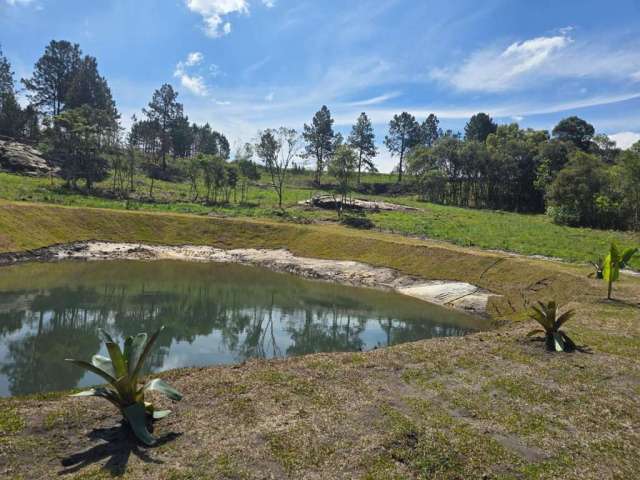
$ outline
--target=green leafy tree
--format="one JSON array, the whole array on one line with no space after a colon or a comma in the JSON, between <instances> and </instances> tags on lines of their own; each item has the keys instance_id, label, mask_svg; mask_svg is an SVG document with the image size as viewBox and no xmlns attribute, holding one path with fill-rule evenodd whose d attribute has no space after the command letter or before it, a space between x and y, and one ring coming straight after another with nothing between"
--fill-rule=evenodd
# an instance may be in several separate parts
<instances>
[{"instance_id":1,"label":"green leafy tree","mask_svg":"<svg viewBox=\"0 0 640 480\"><path fill-rule=\"evenodd\" d=\"M342 217L343 208L352 189L358 163L358 157L352 148L346 145L340 145L336 150L329 164L329 172L337 179L337 189L340 196L340 201L339 216Z\"/></svg>"},{"instance_id":2,"label":"green leafy tree","mask_svg":"<svg viewBox=\"0 0 640 480\"><path fill-rule=\"evenodd\" d=\"M241 193L241 202L246 202L250 184L259 180L261 176L256 163L252 161L253 153L253 145L246 143L243 147L236 152L235 160L237 163L239 170Z\"/></svg>"},{"instance_id":3,"label":"green leafy tree","mask_svg":"<svg viewBox=\"0 0 640 480\"><path fill-rule=\"evenodd\" d=\"M490 134L497 132L497 125L488 114L482 112L472 116L465 126L465 140L471 141L484 142Z\"/></svg>"},{"instance_id":4,"label":"green leafy tree","mask_svg":"<svg viewBox=\"0 0 640 480\"><path fill-rule=\"evenodd\" d=\"M278 206L282 210L284 187L288 172L289 166L292 160L298 153L300 149L300 138L295 129L290 129L285 127L281 127L277 129L268 129L259 133L259 140L255 147L255 151L257 155L262 161L271 179L271 183L278 197Z\"/></svg>"},{"instance_id":5,"label":"green leafy tree","mask_svg":"<svg viewBox=\"0 0 640 480\"><path fill-rule=\"evenodd\" d=\"M106 178L108 171L108 161L103 157L99 144L99 130L95 123L92 115L93 111L89 106L65 111L54 117L53 126L49 133L51 144L48 154L60 164L61 174L67 181L68 185L77 188L77 180L85 179L87 191L91 189L94 183Z\"/></svg>"},{"instance_id":6,"label":"green leafy tree","mask_svg":"<svg viewBox=\"0 0 640 480\"><path fill-rule=\"evenodd\" d=\"M315 184L320 184L322 174L328 161L332 154L335 144L335 135L332 126L334 122L328 109L324 104L319 111L315 114L310 125L305 124L302 135L305 142L305 156L314 159L316 163L315 180Z\"/></svg>"},{"instance_id":7,"label":"green leafy tree","mask_svg":"<svg viewBox=\"0 0 640 480\"><path fill-rule=\"evenodd\" d=\"M624 209L628 218L627 224L634 230L640 230L640 151L637 153L631 150L621 152L617 160L617 169L619 172L618 179L622 193Z\"/></svg>"},{"instance_id":8,"label":"green leafy tree","mask_svg":"<svg viewBox=\"0 0 640 480\"><path fill-rule=\"evenodd\" d=\"M571 116L560 121L553 129L552 134L554 138L572 143L577 148L585 152L589 151L592 145L592 141L594 136L595 130L593 126L584 120L576 116Z\"/></svg>"},{"instance_id":9,"label":"green leafy tree","mask_svg":"<svg viewBox=\"0 0 640 480\"><path fill-rule=\"evenodd\" d=\"M612 299L612 287L614 282L619 280L620 270L626 267L633 256L638 252L638 248L628 248L622 251L620 251L616 244L612 243L608 254L604 260L602 272L602 277L607 283L608 288L607 299Z\"/></svg>"},{"instance_id":10,"label":"green leafy tree","mask_svg":"<svg viewBox=\"0 0 640 480\"><path fill-rule=\"evenodd\" d=\"M224 161L221 157L213 155L201 155L199 157L203 174L203 181L206 193L205 199L206 203L210 203L211 199L211 195L213 192L213 199L214 203L217 202L219 189L224 186L225 178L225 165Z\"/></svg>"},{"instance_id":11,"label":"green leafy tree","mask_svg":"<svg viewBox=\"0 0 640 480\"><path fill-rule=\"evenodd\" d=\"M570 160L566 167L561 170L551 185L548 196L552 208L550 212L556 222L571 225L580 225L597 227L600 221L596 204L597 197L608 188L609 178L604 165L598 157L581 151L576 151L571 155Z\"/></svg>"},{"instance_id":12,"label":"green leafy tree","mask_svg":"<svg viewBox=\"0 0 640 480\"><path fill-rule=\"evenodd\" d=\"M225 167L225 201L228 203L230 200L230 195L233 190L234 197L234 202L236 202L236 197L237 187L239 179L239 171L237 165L231 165L227 164Z\"/></svg>"},{"instance_id":13,"label":"green leafy tree","mask_svg":"<svg viewBox=\"0 0 640 480\"><path fill-rule=\"evenodd\" d=\"M44 53L35 64L32 78L21 80L28 92L28 96L33 105L54 116L60 114L65 106L65 102L75 75L81 63L81 51L78 44L73 44L67 41L60 41L52 40L46 48Z\"/></svg>"},{"instance_id":14,"label":"green leafy tree","mask_svg":"<svg viewBox=\"0 0 640 480\"><path fill-rule=\"evenodd\" d=\"M393 117L389 124L389 132L384 141L385 145L392 155L399 157L398 172L398 182L401 182L404 169L404 159L406 154L414 147L419 144L421 136L420 126L413 115L403 111L402 113Z\"/></svg>"},{"instance_id":15,"label":"green leafy tree","mask_svg":"<svg viewBox=\"0 0 640 480\"><path fill-rule=\"evenodd\" d=\"M367 170L372 171L376 171L373 159L377 153L375 145L375 136L371 122L367 116L363 111L358 118L357 122L353 127L347 141L351 148L355 151L358 158L357 165L357 183L360 184L361 174L363 167Z\"/></svg>"}]
</instances>

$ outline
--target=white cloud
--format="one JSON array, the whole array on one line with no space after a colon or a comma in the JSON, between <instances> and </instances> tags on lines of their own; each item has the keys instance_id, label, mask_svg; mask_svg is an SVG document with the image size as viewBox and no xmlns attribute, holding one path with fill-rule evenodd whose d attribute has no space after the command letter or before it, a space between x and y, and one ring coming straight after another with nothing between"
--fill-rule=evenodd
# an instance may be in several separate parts
<instances>
[{"instance_id":1,"label":"white cloud","mask_svg":"<svg viewBox=\"0 0 640 480\"><path fill-rule=\"evenodd\" d=\"M619 148L626 149L633 145L636 142L640 141L640 133L627 131L608 135L611 140L614 140Z\"/></svg>"},{"instance_id":2,"label":"white cloud","mask_svg":"<svg viewBox=\"0 0 640 480\"><path fill-rule=\"evenodd\" d=\"M482 91L495 92L507 90L514 87L523 76L532 74L547 64L554 54L568 46L573 40L565 34L548 37L539 37L524 41L513 43L503 50L487 49L478 51L471 55L459 68L452 70L435 69L431 74L434 78L448 82L458 89L466 91Z\"/></svg>"},{"instance_id":3,"label":"white cloud","mask_svg":"<svg viewBox=\"0 0 640 480\"><path fill-rule=\"evenodd\" d=\"M380 104L397 97L402 93L399 92L392 92L364 100L347 103L350 106L367 106Z\"/></svg>"},{"instance_id":4,"label":"white cloud","mask_svg":"<svg viewBox=\"0 0 640 480\"><path fill-rule=\"evenodd\" d=\"M542 81L553 79L580 79L591 78L620 80L626 82L630 80L640 81L640 56L637 43L615 39L595 38L591 40L577 40L568 35L572 30L566 28L552 36L543 36L513 43L505 48L488 48L479 50L473 53L457 67L431 70L431 77L451 85L459 90L495 93L531 86L539 88Z\"/></svg>"},{"instance_id":5,"label":"white cloud","mask_svg":"<svg viewBox=\"0 0 640 480\"><path fill-rule=\"evenodd\" d=\"M269 92L265 97L265 101L270 102L272 102L274 99L274 92Z\"/></svg>"},{"instance_id":6,"label":"white cloud","mask_svg":"<svg viewBox=\"0 0 640 480\"><path fill-rule=\"evenodd\" d=\"M276 2L275 0L262 0L263 5L268 8L272 8L275 6Z\"/></svg>"},{"instance_id":7,"label":"white cloud","mask_svg":"<svg viewBox=\"0 0 640 480\"><path fill-rule=\"evenodd\" d=\"M200 52L192 52L187 55L186 60L177 63L174 73L174 77L179 78L182 86L192 93L199 96L204 96L208 94L208 90L203 77L199 75L195 75L188 72L188 69L200 65L204 59L204 55Z\"/></svg>"},{"instance_id":8,"label":"white cloud","mask_svg":"<svg viewBox=\"0 0 640 480\"><path fill-rule=\"evenodd\" d=\"M28 5L32 3L33 3L34 0L5 0L7 4L11 6L22 5Z\"/></svg>"},{"instance_id":9,"label":"white cloud","mask_svg":"<svg viewBox=\"0 0 640 480\"><path fill-rule=\"evenodd\" d=\"M192 11L200 15L203 19L206 34L211 37L215 38L229 34L231 31L231 23L223 18L231 13L248 14L249 10L248 0L185 0L186 6Z\"/></svg>"},{"instance_id":10,"label":"white cloud","mask_svg":"<svg viewBox=\"0 0 640 480\"><path fill-rule=\"evenodd\" d=\"M192 52L190 53L189 53L185 62L186 67L187 66L194 66L199 64L203 61L204 57L202 53L200 52Z\"/></svg>"}]
</instances>

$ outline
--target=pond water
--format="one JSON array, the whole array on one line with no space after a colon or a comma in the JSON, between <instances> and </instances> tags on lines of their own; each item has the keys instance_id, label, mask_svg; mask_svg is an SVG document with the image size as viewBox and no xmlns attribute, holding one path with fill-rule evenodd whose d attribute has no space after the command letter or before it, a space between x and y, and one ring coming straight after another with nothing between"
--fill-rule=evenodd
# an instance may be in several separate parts
<instances>
[{"instance_id":1,"label":"pond water","mask_svg":"<svg viewBox=\"0 0 640 480\"><path fill-rule=\"evenodd\" d=\"M397 294L314 281L253 267L173 261L106 261L84 262L67 261L56 263L32 263L0 268L0 397L59 390L102 383L98 377L66 362L64 358L89 359L95 354L107 355L96 331L103 328L119 339L144 331L150 333L165 325L148 364L148 371L159 371L178 367L236 363L251 358L267 358L336 351L364 351L393 344L440 336L454 336L489 327L486 321Z\"/></svg>"}]
</instances>

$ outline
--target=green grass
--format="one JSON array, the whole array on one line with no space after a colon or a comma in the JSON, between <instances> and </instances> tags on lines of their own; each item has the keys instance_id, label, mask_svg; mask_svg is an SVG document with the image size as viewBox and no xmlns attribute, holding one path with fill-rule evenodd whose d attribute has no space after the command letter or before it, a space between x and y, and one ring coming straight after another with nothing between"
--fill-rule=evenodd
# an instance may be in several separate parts
<instances>
[{"instance_id":1,"label":"green grass","mask_svg":"<svg viewBox=\"0 0 640 480\"><path fill-rule=\"evenodd\" d=\"M554 224L547 216L460 208L419 202L414 196L400 196L394 197L369 195L365 198L391 201L420 208L418 212L382 212L369 215L378 229L402 234L442 240L466 247L503 250L526 255L543 255L573 262L588 262L604 255L611 241L617 241L622 247L640 245L640 234L636 233L565 227ZM100 183L92 195L66 191L60 179L34 178L0 173L0 199L48 203L60 205L115 209L181 213L204 215L212 214L229 217L264 218L298 223L319 222L336 222L336 212L307 210L296 205L319 191L310 185L310 175L291 175L289 188L285 190L284 203L288 211L283 215L277 208L277 196L264 177L261 185L251 187L246 204L232 202L209 205L192 201L188 184L156 181L153 200L148 197L149 180L142 176L136 177L136 194L128 201L112 197L110 180ZM364 182L389 182L390 176L383 174L368 174L363 177ZM640 269L640 256L631 261L631 268Z\"/></svg>"}]
</instances>

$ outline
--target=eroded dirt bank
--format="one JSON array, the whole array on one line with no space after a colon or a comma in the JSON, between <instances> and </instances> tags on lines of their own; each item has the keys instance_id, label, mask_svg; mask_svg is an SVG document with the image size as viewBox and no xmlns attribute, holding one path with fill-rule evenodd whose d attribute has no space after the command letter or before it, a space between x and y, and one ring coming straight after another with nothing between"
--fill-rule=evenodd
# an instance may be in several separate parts
<instances>
[{"instance_id":1,"label":"eroded dirt bank","mask_svg":"<svg viewBox=\"0 0 640 480\"><path fill-rule=\"evenodd\" d=\"M118 259L149 260L172 259L177 260L232 263L263 267L274 271L290 273L308 278L330 281L355 286L361 286L391 290L429 302L480 315L486 315L488 301L492 293L469 283L449 281L426 281L420 278L403 274L391 268L375 267L361 262L340 260L328 260L295 256L286 249L236 249L228 250L204 246L183 245L176 246L149 245L134 243L104 242L92 241L53 246L23 253L3 255L0 259L0 265L32 260L59 260L68 259L101 260Z\"/></svg>"}]
</instances>

